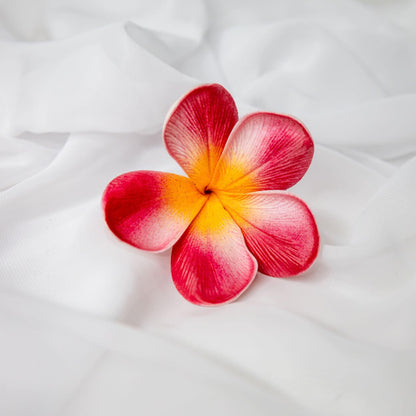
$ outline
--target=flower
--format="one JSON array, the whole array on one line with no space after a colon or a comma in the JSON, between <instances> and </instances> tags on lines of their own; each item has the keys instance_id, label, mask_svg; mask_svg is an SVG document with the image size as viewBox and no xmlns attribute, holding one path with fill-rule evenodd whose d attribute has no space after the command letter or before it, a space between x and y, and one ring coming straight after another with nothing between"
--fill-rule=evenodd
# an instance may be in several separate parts
<instances>
[{"instance_id":1,"label":"flower","mask_svg":"<svg viewBox=\"0 0 416 416\"><path fill-rule=\"evenodd\" d=\"M285 191L301 179L310 165L314 149L313 141L304 126L289 116L266 112L252 113L238 120L237 108L231 95L220 84L201 85L190 91L174 105L165 122L163 133L165 144L169 153L179 164L189 177L154 171L136 171L123 174L111 181L103 194L103 206L107 225L118 238L142 250L158 252L172 248L171 271L174 284L183 297L194 304L210 305L227 303L235 299L249 286L258 271L274 277L294 276L306 270L316 258L319 244L319 234L312 214L304 202L297 197Z\"/></svg>"}]
</instances>

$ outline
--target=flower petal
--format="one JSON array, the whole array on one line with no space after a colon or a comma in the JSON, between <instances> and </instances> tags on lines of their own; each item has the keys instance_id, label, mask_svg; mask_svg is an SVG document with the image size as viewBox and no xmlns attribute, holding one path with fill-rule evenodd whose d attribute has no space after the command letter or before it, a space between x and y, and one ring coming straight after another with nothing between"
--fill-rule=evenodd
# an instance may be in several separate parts
<instances>
[{"instance_id":1,"label":"flower petal","mask_svg":"<svg viewBox=\"0 0 416 416\"><path fill-rule=\"evenodd\" d=\"M231 95L221 86L217 84L199 86L186 94L172 109L166 120L163 133L166 146L170 154L180 165L191 179L197 186L199 190L203 191L210 181L213 172L230 133L238 119L237 108Z\"/></svg>"},{"instance_id":2,"label":"flower petal","mask_svg":"<svg viewBox=\"0 0 416 416\"><path fill-rule=\"evenodd\" d=\"M178 290L186 299L195 304L204 305L220 304L228 302L239 296L248 286L254 278L257 271L257 262L246 247L242 233L231 217L225 210L217 197L211 193L209 200L188 229L174 246L172 252L172 275L174 283Z\"/></svg>"},{"instance_id":3,"label":"flower petal","mask_svg":"<svg viewBox=\"0 0 416 416\"><path fill-rule=\"evenodd\" d=\"M319 236L315 220L309 209L304 202L295 196L283 191L264 191L250 194L240 194L224 192L219 193L219 197L227 210L242 230L248 248L258 261L259 271L267 275L278 277L293 276L307 269L313 262L317 255L319 244Z\"/></svg>"},{"instance_id":4,"label":"flower petal","mask_svg":"<svg viewBox=\"0 0 416 416\"><path fill-rule=\"evenodd\" d=\"M103 195L103 204L106 222L115 235L124 241L140 249L152 251L160 251L170 248L179 238L186 229L202 207L207 198L198 191L193 183L186 177L168 173L148 171L137 171L121 175L110 182Z\"/></svg>"},{"instance_id":5,"label":"flower petal","mask_svg":"<svg viewBox=\"0 0 416 416\"><path fill-rule=\"evenodd\" d=\"M308 132L299 122L288 116L262 112L250 114L239 121L232 132L226 146L218 163L209 188L225 190L235 192L251 192L265 190L287 189L297 183L307 171L312 159L314 148L313 142Z\"/></svg>"}]
</instances>

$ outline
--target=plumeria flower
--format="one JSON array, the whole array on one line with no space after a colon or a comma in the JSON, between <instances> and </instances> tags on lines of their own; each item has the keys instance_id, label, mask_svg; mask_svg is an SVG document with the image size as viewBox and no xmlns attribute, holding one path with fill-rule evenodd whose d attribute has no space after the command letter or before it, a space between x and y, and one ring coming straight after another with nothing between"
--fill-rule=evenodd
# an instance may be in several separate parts
<instances>
[{"instance_id":1,"label":"plumeria flower","mask_svg":"<svg viewBox=\"0 0 416 416\"><path fill-rule=\"evenodd\" d=\"M183 297L194 304L203 305L223 304L236 299L250 284L258 271L272 277L285 277L300 274L312 264L318 253L319 236L315 220L305 203L297 197L285 191L301 179L311 163L314 147L311 137L303 125L289 116L266 112L252 113L238 120L237 108L231 95L219 84L200 86L190 91L174 105L165 122L163 133L165 144L169 153L180 165L189 177L154 171L135 171L120 175L107 186L103 196L103 204L106 222L114 234L125 242L143 250L158 252L172 248L171 271L174 284Z\"/></svg>"}]
</instances>

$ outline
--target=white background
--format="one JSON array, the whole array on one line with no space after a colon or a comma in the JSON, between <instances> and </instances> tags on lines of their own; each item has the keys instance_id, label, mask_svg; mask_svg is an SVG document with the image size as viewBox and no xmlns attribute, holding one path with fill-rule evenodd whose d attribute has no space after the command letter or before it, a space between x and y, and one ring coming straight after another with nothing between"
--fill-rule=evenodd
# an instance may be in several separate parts
<instances>
[{"instance_id":1,"label":"white background","mask_svg":"<svg viewBox=\"0 0 416 416\"><path fill-rule=\"evenodd\" d=\"M412 416L416 414L416 114L416 1L407 0L258 0L254 1L150 0L1 0L0 11L0 414L5 416L210 415ZM193 86L208 82L220 82L234 95L241 115L257 109L290 114L302 120L311 132L317 146L311 169L292 191L305 200L315 215L323 242L315 265L299 278L275 279L260 275L239 300L221 308L201 308L186 302L175 290L169 272L170 252L158 255L141 252L117 240L105 226L100 205L101 192L112 178L125 171L145 169L181 172L162 145L161 129L164 117L174 101Z\"/></svg>"}]
</instances>

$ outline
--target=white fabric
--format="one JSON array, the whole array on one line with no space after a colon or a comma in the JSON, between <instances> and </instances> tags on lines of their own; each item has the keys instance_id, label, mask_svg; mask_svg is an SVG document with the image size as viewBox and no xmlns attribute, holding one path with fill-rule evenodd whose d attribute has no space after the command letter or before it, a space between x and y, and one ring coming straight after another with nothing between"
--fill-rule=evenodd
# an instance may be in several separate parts
<instances>
[{"instance_id":1,"label":"white fabric","mask_svg":"<svg viewBox=\"0 0 416 416\"><path fill-rule=\"evenodd\" d=\"M412 416L416 414L416 162L416 1L406 0L278 0L232 1L172 0L2 0L0 6L0 415L16 416L37 415L229 415ZM162 122L171 104L192 86L208 82L220 82L234 95L241 114L257 109L291 114L305 122L317 145L312 167L293 191L308 203L316 217L323 242L315 266L299 278L275 279L259 275L249 290L236 302L220 308L201 308L186 302L175 290L169 272L170 253L156 254L143 253L117 240L105 226L99 201L104 187L115 175L135 169L181 172L164 148L161 136Z\"/></svg>"}]
</instances>

